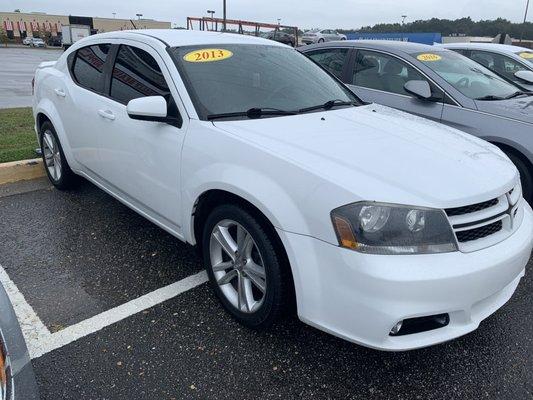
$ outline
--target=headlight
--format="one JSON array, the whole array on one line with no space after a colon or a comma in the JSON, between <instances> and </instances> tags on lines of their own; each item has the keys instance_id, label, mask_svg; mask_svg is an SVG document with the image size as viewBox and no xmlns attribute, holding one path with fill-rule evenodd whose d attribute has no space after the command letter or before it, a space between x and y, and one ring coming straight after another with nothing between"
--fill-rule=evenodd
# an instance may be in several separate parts
<instances>
[{"instance_id":1,"label":"headlight","mask_svg":"<svg viewBox=\"0 0 533 400\"><path fill-rule=\"evenodd\" d=\"M340 246L364 253L377 254L421 254L451 252L457 250L456 240L447 218L443 210L370 202L360 202L337 208L330 213Z\"/></svg>"}]
</instances>

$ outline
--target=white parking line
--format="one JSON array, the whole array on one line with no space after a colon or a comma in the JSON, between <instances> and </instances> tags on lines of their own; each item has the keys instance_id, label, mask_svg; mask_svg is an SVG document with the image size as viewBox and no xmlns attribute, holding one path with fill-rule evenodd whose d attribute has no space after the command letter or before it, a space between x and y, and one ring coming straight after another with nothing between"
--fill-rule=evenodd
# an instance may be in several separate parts
<instances>
[{"instance_id":1,"label":"white parking line","mask_svg":"<svg viewBox=\"0 0 533 400\"><path fill-rule=\"evenodd\" d=\"M205 283L208 279L205 270L123 304L80 322L55 333L51 333L43 323L10 278L2 266L0 264L0 280L9 296L18 319L32 359L39 357L49 352L67 345L72 342L95 332L135 314L154 306Z\"/></svg>"}]
</instances>

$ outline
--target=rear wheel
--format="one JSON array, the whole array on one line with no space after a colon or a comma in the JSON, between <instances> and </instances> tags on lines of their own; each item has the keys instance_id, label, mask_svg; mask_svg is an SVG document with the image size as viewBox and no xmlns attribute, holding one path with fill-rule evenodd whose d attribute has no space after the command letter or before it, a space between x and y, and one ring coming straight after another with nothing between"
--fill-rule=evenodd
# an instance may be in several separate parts
<instances>
[{"instance_id":1,"label":"rear wheel","mask_svg":"<svg viewBox=\"0 0 533 400\"><path fill-rule=\"evenodd\" d=\"M515 165L519 171L521 180L523 196L526 201L530 204L532 204L533 187L533 183L532 172L527 164L518 156L513 153L508 151L504 151L509 158Z\"/></svg>"},{"instance_id":2,"label":"rear wheel","mask_svg":"<svg viewBox=\"0 0 533 400\"><path fill-rule=\"evenodd\" d=\"M77 178L70 168L67 162L56 132L53 126L49 121L45 121L41 126L40 131L40 139L42 156L47 175L51 183L58 189L63 190L73 188L77 182Z\"/></svg>"},{"instance_id":3,"label":"rear wheel","mask_svg":"<svg viewBox=\"0 0 533 400\"><path fill-rule=\"evenodd\" d=\"M322 38L321 37L318 41L318 43L323 43L325 40Z\"/></svg>"},{"instance_id":4,"label":"rear wheel","mask_svg":"<svg viewBox=\"0 0 533 400\"><path fill-rule=\"evenodd\" d=\"M203 236L203 257L210 281L215 293L226 310L242 324L253 329L267 329L290 307L290 279L282 256L275 246L275 242L263 225L246 210L236 205L223 205L214 209L206 220Z\"/></svg>"}]
</instances>

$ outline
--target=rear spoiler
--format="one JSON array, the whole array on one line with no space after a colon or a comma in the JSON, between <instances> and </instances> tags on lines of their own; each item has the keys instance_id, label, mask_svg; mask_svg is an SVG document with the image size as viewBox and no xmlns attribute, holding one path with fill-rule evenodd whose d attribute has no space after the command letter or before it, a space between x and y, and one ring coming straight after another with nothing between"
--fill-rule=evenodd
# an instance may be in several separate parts
<instances>
[{"instance_id":1,"label":"rear spoiler","mask_svg":"<svg viewBox=\"0 0 533 400\"><path fill-rule=\"evenodd\" d=\"M53 67L56 63L56 61L44 61L46 62L42 62L38 65L37 69L42 69L50 67Z\"/></svg>"}]
</instances>

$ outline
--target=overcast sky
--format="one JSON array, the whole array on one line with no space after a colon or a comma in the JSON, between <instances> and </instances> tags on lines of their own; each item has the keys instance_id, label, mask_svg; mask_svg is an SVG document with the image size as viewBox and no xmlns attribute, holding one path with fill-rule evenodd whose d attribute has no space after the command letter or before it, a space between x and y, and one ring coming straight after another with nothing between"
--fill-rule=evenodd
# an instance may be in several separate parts
<instances>
[{"instance_id":1,"label":"overcast sky","mask_svg":"<svg viewBox=\"0 0 533 400\"><path fill-rule=\"evenodd\" d=\"M408 15L407 21L434 17L453 19L469 16L475 20L502 17L515 22L522 22L524 13L526 0L307 0L293 1L289 0L227 0L227 18L254 20L262 22L277 22L277 18L281 18L281 24L294 25L304 28L315 27L327 28L356 28L381 22L401 22L401 15ZM32 0L2 0L0 11L12 11L17 8L24 12L38 11L53 14L65 14L89 16L112 17L114 11L117 18L135 18L135 13L141 13L147 18L169 21L180 26L186 26L186 16L206 16L206 10L211 9L216 11L215 16L222 17L222 0L83 0L56 0L52 1ZM530 6L528 21L532 21L533 13L533 6Z\"/></svg>"}]
</instances>

